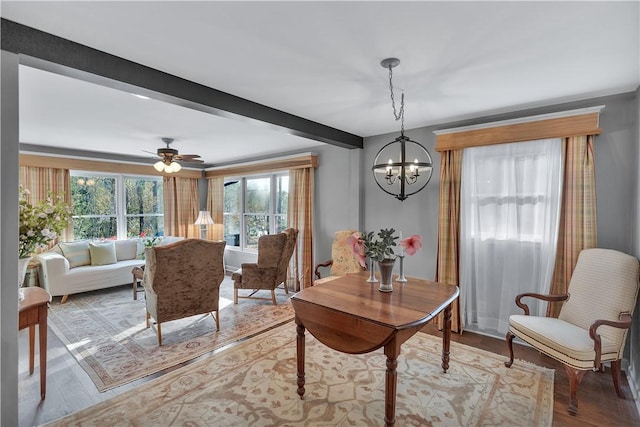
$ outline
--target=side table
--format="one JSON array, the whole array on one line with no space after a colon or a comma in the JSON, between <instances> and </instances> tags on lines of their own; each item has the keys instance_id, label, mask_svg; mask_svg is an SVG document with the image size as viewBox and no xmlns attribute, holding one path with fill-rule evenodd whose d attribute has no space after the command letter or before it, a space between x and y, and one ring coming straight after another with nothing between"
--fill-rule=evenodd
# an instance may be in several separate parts
<instances>
[{"instance_id":1,"label":"side table","mask_svg":"<svg viewBox=\"0 0 640 427\"><path fill-rule=\"evenodd\" d=\"M46 391L46 374L47 352L47 317L49 304L51 300L51 295L44 289L37 287L29 287L23 288L24 296L23 300L19 301L19 331L29 326L29 372L33 375L34 367L35 325L38 325L40 362L40 379L41 399L45 399Z\"/></svg>"},{"instance_id":2,"label":"side table","mask_svg":"<svg viewBox=\"0 0 640 427\"><path fill-rule=\"evenodd\" d=\"M138 283L138 282L143 280L144 274L144 265L140 267L134 267L132 270L133 280L132 284L133 290L133 299L137 301Z\"/></svg>"}]
</instances>

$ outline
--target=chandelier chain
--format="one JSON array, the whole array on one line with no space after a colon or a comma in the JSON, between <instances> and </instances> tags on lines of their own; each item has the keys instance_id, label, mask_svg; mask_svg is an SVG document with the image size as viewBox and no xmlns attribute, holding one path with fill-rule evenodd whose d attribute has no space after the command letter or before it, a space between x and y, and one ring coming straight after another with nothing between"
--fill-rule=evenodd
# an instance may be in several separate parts
<instances>
[{"instance_id":1,"label":"chandelier chain","mask_svg":"<svg viewBox=\"0 0 640 427\"><path fill-rule=\"evenodd\" d=\"M393 74L392 70L392 66L389 66L389 80L390 96L392 103L393 110L394 116L396 121L401 120L401 135L404 135L404 92L401 93L401 99L399 113L396 108L394 92L392 78Z\"/></svg>"}]
</instances>

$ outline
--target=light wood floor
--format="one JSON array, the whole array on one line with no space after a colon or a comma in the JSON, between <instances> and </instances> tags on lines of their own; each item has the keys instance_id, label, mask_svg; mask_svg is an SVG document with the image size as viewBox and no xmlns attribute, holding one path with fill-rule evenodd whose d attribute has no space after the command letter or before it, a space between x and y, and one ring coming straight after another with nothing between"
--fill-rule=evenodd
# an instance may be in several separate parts
<instances>
[{"instance_id":1,"label":"light wood floor","mask_svg":"<svg viewBox=\"0 0 640 427\"><path fill-rule=\"evenodd\" d=\"M47 395L45 401L40 401L37 354L34 374L30 376L28 372L28 331L24 330L19 333L19 426L31 426L43 424L115 396L161 375L193 361L103 393L98 392L93 383L60 341L49 329L48 344ZM521 359L543 366L555 369L554 417L553 426L557 427L582 426L640 426L640 419L626 379L623 374L622 387L627 396L626 400L618 399L614 390L610 372L602 373L587 372L578 391L579 404L578 415L574 417L567 415L568 397L568 382L564 369L560 364L528 347L514 345L515 359ZM461 335L453 334L453 340L472 346L503 355L507 358L507 349L505 341L468 332ZM424 332L438 334L437 330L428 324Z\"/></svg>"}]
</instances>

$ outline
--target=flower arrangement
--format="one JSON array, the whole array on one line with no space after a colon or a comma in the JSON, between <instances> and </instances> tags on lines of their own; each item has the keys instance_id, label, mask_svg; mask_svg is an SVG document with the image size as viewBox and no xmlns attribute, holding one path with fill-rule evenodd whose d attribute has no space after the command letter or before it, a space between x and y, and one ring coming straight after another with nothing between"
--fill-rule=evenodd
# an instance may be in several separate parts
<instances>
[{"instance_id":1,"label":"flower arrangement","mask_svg":"<svg viewBox=\"0 0 640 427\"><path fill-rule=\"evenodd\" d=\"M145 247L153 247L157 245L161 242L161 236L147 236L147 233L143 231L143 232L140 233L140 237L143 239L143 243Z\"/></svg>"},{"instance_id":2,"label":"flower arrangement","mask_svg":"<svg viewBox=\"0 0 640 427\"><path fill-rule=\"evenodd\" d=\"M396 255L393 248L397 246L396 241L399 237L394 235L395 231L392 227L391 229L381 229L377 234L373 232L356 232L348 238L348 244L352 245L353 251L362 267L366 266L366 257L380 261L387 259L394 259L398 256L404 256L405 253L411 256L415 254L418 250L422 248L421 235L413 235L405 239L400 239L398 243L402 250L400 255Z\"/></svg>"},{"instance_id":3,"label":"flower arrangement","mask_svg":"<svg viewBox=\"0 0 640 427\"><path fill-rule=\"evenodd\" d=\"M19 258L24 258L30 256L39 248L44 246L56 238L68 225L71 215L71 209L63 200L63 194L55 195L49 191L47 198L34 205L28 202L29 190L20 187L19 194Z\"/></svg>"}]
</instances>

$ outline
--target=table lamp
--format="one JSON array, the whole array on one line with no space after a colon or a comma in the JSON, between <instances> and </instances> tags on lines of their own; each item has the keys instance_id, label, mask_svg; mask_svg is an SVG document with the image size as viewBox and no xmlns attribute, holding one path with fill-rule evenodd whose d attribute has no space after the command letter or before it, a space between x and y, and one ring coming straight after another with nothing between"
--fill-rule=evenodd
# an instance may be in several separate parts
<instances>
[{"instance_id":1,"label":"table lamp","mask_svg":"<svg viewBox=\"0 0 640 427\"><path fill-rule=\"evenodd\" d=\"M194 225L201 225L201 239L206 239L207 225L211 225L215 224L211 216L209 211L199 211L198 217L194 223Z\"/></svg>"}]
</instances>

